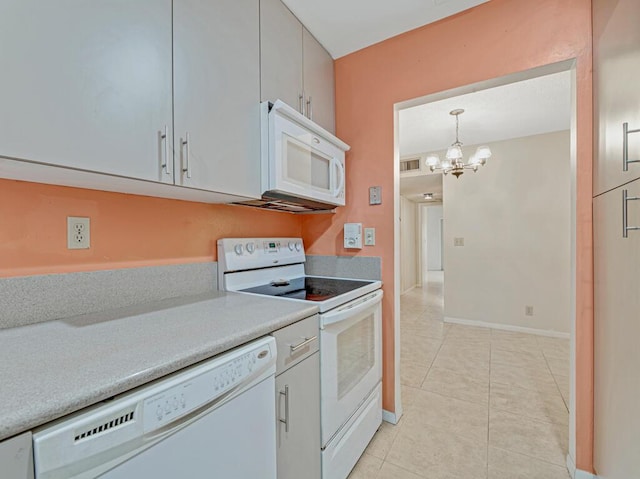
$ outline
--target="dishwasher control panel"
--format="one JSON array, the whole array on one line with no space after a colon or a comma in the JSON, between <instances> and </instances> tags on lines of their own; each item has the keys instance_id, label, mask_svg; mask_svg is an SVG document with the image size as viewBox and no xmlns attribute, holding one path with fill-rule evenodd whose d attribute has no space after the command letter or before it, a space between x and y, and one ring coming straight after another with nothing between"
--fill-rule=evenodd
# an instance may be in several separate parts
<instances>
[{"instance_id":1,"label":"dishwasher control panel","mask_svg":"<svg viewBox=\"0 0 640 479\"><path fill-rule=\"evenodd\" d=\"M229 392L241 386L243 382L257 372L261 372L265 366L274 360L274 354L268 346L263 346L230 360L219 366L183 380L177 384L171 385L162 391L144 399L143 408L143 430L146 434L191 413L197 414L199 409L204 410L227 397Z\"/></svg>"}]
</instances>

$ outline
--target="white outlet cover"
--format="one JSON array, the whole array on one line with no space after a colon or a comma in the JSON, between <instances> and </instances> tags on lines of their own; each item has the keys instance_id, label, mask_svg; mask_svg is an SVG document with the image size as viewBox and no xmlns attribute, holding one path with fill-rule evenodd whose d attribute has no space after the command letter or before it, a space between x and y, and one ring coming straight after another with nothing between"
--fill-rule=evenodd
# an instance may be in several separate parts
<instances>
[{"instance_id":1,"label":"white outlet cover","mask_svg":"<svg viewBox=\"0 0 640 479\"><path fill-rule=\"evenodd\" d=\"M68 249L90 249L90 218L86 217L67 217L67 245Z\"/></svg>"}]
</instances>

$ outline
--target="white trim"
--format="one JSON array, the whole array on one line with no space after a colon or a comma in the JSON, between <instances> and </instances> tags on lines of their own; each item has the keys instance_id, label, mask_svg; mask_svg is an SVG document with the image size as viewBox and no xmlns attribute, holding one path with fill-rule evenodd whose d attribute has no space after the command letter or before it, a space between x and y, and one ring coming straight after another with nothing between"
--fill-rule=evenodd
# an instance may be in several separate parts
<instances>
[{"instance_id":1,"label":"white trim","mask_svg":"<svg viewBox=\"0 0 640 479\"><path fill-rule=\"evenodd\" d=\"M574 479L598 479L598 476L588 472L582 470L576 469Z\"/></svg>"},{"instance_id":2,"label":"white trim","mask_svg":"<svg viewBox=\"0 0 640 479\"><path fill-rule=\"evenodd\" d=\"M394 271L393 296L393 320L394 342L393 346L394 354L394 383L393 387L394 391L394 419L399 419L402 415L401 381L400 364L400 354L401 344L400 337L401 333L400 328L400 302L401 276L400 239L400 188L399 153L399 113L398 108L394 107L394 170L393 177L394 181L393 194L394 224L394 260L393 267Z\"/></svg>"},{"instance_id":3,"label":"white trim","mask_svg":"<svg viewBox=\"0 0 640 479\"><path fill-rule=\"evenodd\" d=\"M566 463L567 468L572 479L598 479L598 476L588 472L582 470L576 469L576 467L571 456L568 453Z\"/></svg>"},{"instance_id":4,"label":"white trim","mask_svg":"<svg viewBox=\"0 0 640 479\"><path fill-rule=\"evenodd\" d=\"M444 322L449 323L488 328L532 334L543 336L554 337L568 339L570 338L570 334L551 330L544 330L532 328L511 325L473 320L449 317L444 317Z\"/></svg>"},{"instance_id":5,"label":"white trim","mask_svg":"<svg viewBox=\"0 0 640 479\"><path fill-rule=\"evenodd\" d=\"M397 424L401 416L402 415L396 415L396 413L388 411L383 409L382 414L382 419L385 421L395 425Z\"/></svg>"}]
</instances>

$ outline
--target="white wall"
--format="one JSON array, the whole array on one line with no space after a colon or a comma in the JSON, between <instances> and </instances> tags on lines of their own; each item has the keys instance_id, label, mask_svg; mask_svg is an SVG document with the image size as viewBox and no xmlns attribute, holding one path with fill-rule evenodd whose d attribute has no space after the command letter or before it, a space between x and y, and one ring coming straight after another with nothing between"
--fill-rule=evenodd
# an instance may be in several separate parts
<instances>
[{"instance_id":1,"label":"white wall","mask_svg":"<svg viewBox=\"0 0 640 479\"><path fill-rule=\"evenodd\" d=\"M570 142L569 130L490 144L494 156L477 173L465 172L459 179L448 175L444 180L444 214L446 218L444 236L445 290L444 299L445 317L567 333L570 329ZM464 247L454 247L454 237L464 238ZM534 307L534 316L525 316L525 304ZM467 155L474 151L475 147L464 147Z\"/></svg>"},{"instance_id":2,"label":"white wall","mask_svg":"<svg viewBox=\"0 0 640 479\"><path fill-rule=\"evenodd\" d=\"M416 286L418 274L418 254L416 241L417 237L416 221L417 217L417 204L402 196L400 198L400 250L401 272L401 291L404 292Z\"/></svg>"},{"instance_id":3,"label":"white wall","mask_svg":"<svg viewBox=\"0 0 640 479\"><path fill-rule=\"evenodd\" d=\"M442 256L441 252L442 248L441 242L441 220L443 217L443 205L435 205L426 207L425 206L427 223L426 228L427 237L426 242L426 264L427 270L442 270Z\"/></svg>"}]
</instances>

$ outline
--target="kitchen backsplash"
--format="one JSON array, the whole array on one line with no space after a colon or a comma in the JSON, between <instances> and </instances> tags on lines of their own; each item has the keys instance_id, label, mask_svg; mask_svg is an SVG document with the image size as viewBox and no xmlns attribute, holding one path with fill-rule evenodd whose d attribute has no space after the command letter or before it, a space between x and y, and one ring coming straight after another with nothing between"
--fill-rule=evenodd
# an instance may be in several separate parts
<instances>
[{"instance_id":1,"label":"kitchen backsplash","mask_svg":"<svg viewBox=\"0 0 640 479\"><path fill-rule=\"evenodd\" d=\"M16 277L0 279L0 302L3 306L0 312L0 329L15 327L135 305L169 298L194 295L217 290L217 262L155 266L135 268ZM305 269L307 274L314 275L377 280L381 279L381 258L377 257L307 255Z\"/></svg>"},{"instance_id":2,"label":"kitchen backsplash","mask_svg":"<svg viewBox=\"0 0 640 479\"><path fill-rule=\"evenodd\" d=\"M381 257L347 256L338 256L306 255L305 273L309 275L328 276L359 279L380 280L382 276L381 261Z\"/></svg>"},{"instance_id":3,"label":"kitchen backsplash","mask_svg":"<svg viewBox=\"0 0 640 479\"><path fill-rule=\"evenodd\" d=\"M0 314L0 329L21 326L88 313L96 312L175 297L199 294L217 290L217 262L157 266L111 270L5 278L0 280L0 303L2 307Z\"/></svg>"}]
</instances>

